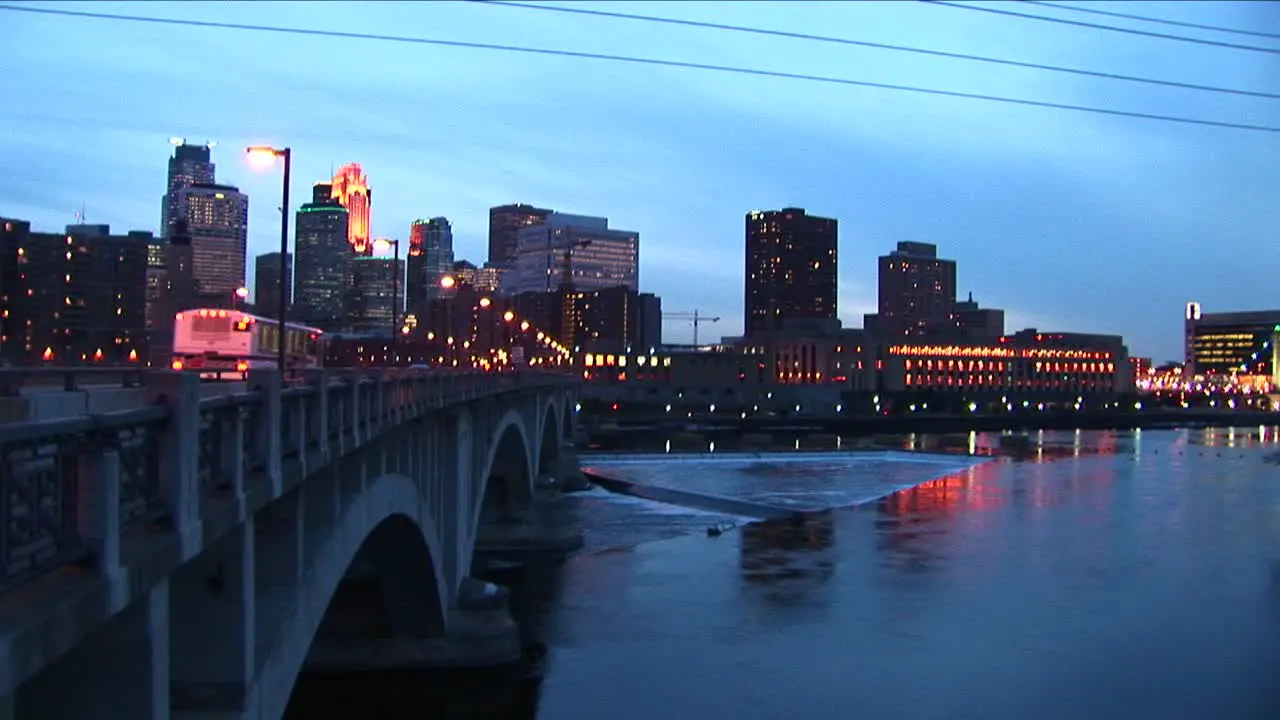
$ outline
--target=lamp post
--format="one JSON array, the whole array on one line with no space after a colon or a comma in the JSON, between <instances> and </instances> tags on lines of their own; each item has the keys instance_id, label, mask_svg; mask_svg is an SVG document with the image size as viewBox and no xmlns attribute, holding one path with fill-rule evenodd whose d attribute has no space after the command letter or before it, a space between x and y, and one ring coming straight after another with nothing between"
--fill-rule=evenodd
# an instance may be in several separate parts
<instances>
[{"instance_id":1,"label":"lamp post","mask_svg":"<svg viewBox=\"0 0 1280 720\"><path fill-rule=\"evenodd\" d=\"M249 293L248 289L245 287L238 287L233 294L233 309L238 309L243 307L247 300Z\"/></svg>"},{"instance_id":2,"label":"lamp post","mask_svg":"<svg viewBox=\"0 0 1280 720\"><path fill-rule=\"evenodd\" d=\"M283 382L286 363L286 315L287 311L286 292L289 282L287 269L289 214L289 197L291 162L291 148L278 149L268 146L251 146L245 150L249 163L259 169L267 169L274 165L276 158L283 159L283 177L282 190L280 251L281 257L279 277L279 295L277 312L278 324L277 350L278 368Z\"/></svg>"},{"instance_id":3,"label":"lamp post","mask_svg":"<svg viewBox=\"0 0 1280 720\"><path fill-rule=\"evenodd\" d=\"M398 321L399 281L399 259L400 241L396 239L380 238L373 241L375 246L381 245L384 249L389 246L393 249L392 281L391 318L391 336L389 348L393 364L399 364L396 358L397 335L399 330Z\"/></svg>"},{"instance_id":4,"label":"lamp post","mask_svg":"<svg viewBox=\"0 0 1280 720\"><path fill-rule=\"evenodd\" d=\"M444 296L444 294L440 294L440 298L446 315L446 343L450 360L454 360L454 347L452 342L453 338L453 317L454 307L451 299ZM448 291L454 289L457 285L457 279L451 275L445 275L439 279L439 287L443 290Z\"/></svg>"}]
</instances>

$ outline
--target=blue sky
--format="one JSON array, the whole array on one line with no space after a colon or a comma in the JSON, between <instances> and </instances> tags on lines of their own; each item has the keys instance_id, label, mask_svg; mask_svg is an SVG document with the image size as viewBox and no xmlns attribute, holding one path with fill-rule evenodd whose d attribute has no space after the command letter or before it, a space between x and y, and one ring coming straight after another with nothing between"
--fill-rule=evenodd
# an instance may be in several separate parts
<instances>
[{"instance_id":1,"label":"blue sky","mask_svg":"<svg viewBox=\"0 0 1280 720\"><path fill-rule=\"evenodd\" d=\"M251 196L250 252L268 252L278 241L278 176L250 172L237 150L252 143L289 144L295 152L295 199L342 162L361 162L374 188L373 227L378 236L406 237L413 218L444 215L453 222L459 257L483 261L488 207L513 201L609 217L613 226L641 232L641 286L662 296L665 309L720 315L714 334L736 334L741 328L744 212L797 205L840 220L841 318L852 327L875 305L875 258L903 239L931 242L960 263L960 291L1008 312L1009 327L1122 333L1135 354L1180 357L1182 304L1193 298L1210 311L1276 307L1276 208L1280 206L1280 136L798 81L422 45L148 25L0 12L0 178L0 214L29 219L42 229L60 228L84 203L89 220L122 229L157 229L170 136L214 140L219 181L238 185ZM311 3L37 2L37 6L547 47L751 67L1277 126L1280 103L868 49L458 2ZM911 2L609 2L611 10L749 25L1237 88L1280 93L1280 54L1252 53L1088 30ZM1261 31L1280 29L1280 4L1257 2L1112 3L1106 9ZM1109 20L1026 6L1025 11L1258 45L1269 41ZM688 341L684 324L667 323L668 339Z\"/></svg>"}]
</instances>

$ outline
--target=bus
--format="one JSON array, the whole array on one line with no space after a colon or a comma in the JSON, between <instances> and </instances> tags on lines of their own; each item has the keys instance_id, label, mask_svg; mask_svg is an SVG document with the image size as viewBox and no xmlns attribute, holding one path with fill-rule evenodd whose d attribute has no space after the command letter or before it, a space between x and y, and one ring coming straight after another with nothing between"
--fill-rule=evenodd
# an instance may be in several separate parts
<instances>
[{"instance_id":1,"label":"bus","mask_svg":"<svg viewBox=\"0 0 1280 720\"><path fill-rule=\"evenodd\" d=\"M182 311L175 315L172 370L200 372L202 378L219 379L243 379L251 369L278 369L278 350L281 337L278 320L235 310L206 308ZM286 372L322 367L324 355L324 345L321 330L294 323L285 323L284 335Z\"/></svg>"}]
</instances>

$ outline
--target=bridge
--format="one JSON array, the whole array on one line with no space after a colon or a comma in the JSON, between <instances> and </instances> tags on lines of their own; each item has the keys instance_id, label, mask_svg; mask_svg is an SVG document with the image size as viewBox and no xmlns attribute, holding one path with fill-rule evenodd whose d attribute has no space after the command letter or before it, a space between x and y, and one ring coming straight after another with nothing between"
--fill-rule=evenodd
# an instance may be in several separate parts
<instances>
[{"instance_id":1,"label":"bridge","mask_svg":"<svg viewBox=\"0 0 1280 720\"><path fill-rule=\"evenodd\" d=\"M302 669L423 664L450 655L487 638L495 658L515 648L501 588L470 578L472 558L491 528L510 543L529 535L542 476L556 472L571 428L578 385L565 375L526 372L494 374L399 371L317 371L285 385L276 371L255 372L225 393L213 393L193 375L168 371L142 373L129 389L136 397L79 413L0 424L0 718L280 718Z\"/></svg>"}]
</instances>

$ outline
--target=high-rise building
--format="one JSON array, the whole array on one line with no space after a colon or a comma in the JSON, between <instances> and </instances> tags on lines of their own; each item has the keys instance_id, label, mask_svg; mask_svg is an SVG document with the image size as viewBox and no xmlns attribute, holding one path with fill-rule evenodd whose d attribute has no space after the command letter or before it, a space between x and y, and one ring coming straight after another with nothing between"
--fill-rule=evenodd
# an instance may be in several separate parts
<instances>
[{"instance_id":1,"label":"high-rise building","mask_svg":"<svg viewBox=\"0 0 1280 720\"><path fill-rule=\"evenodd\" d=\"M472 263L465 260L458 260L453 263L451 274L459 285L471 287L482 293L493 294L499 290L503 269L491 266L477 267Z\"/></svg>"},{"instance_id":2,"label":"high-rise building","mask_svg":"<svg viewBox=\"0 0 1280 720\"><path fill-rule=\"evenodd\" d=\"M148 248L147 256L145 324L148 331L153 331L165 323L162 313L162 309L168 289L168 273L166 265L166 238L155 238Z\"/></svg>"},{"instance_id":3,"label":"high-rise building","mask_svg":"<svg viewBox=\"0 0 1280 720\"><path fill-rule=\"evenodd\" d=\"M187 214L185 207L183 191L193 185L200 184L207 185L215 183L215 166L211 159L211 144L191 145L179 138L175 138L170 141L174 146L174 153L168 162L167 189L162 201L162 216L161 231L163 240L169 237L175 232L175 223L186 218Z\"/></svg>"},{"instance_id":4,"label":"high-rise building","mask_svg":"<svg viewBox=\"0 0 1280 720\"><path fill-rule=\"evenodd\" d=\"M303 205L296 214L295 229L296 280L294 290L295 315L300 321L329 332L341 331L347 324L346 302L351 280L351 262L353 254L348 238L349 212L328 194L322 196L317 188L315 201Z\"/></svg>"},{"instance_id":5,"label":"high-rise building","mask_svg":"<svg viewBox=\"0 0 1280 720\"><path fill-rule=\"evenodd\" d=\"M525 292L548 292L561 289L585 292L620 287L638 290L639 236L637 232L609 228L607 218L551 213L540 224L527 226L519 230L516 258L511 270L503 277L503 291L507 296Z\"/></svg>"},{"instance_id":6,"label":"high-rise building","mask_svg":"<svg viewBox=\"0 0 1280 720\"><path fill-rule=\"evenodd\" d=\"M958 328L956 316L956 261L937 257L937 245L920 242L899 242L895 250L879 258L878 293L878 310L875 331L886 336L917 335L942 335L956 332Z\"/></svg>"},{"instance_id":7,"label":"high-rise building","mask_svg":"<svg viewBox=\"0 0 1280 720\"><path fill-rule=\"evenodd\" d=\"M281 253L277 251L258 255L255 260L255 278L254 305L258 314L270 317L278 316L281 296L280 274L281 270ZM284 287L284 302L288 308L292 302L293 254L285 254L284 259L284 269L286 280Z\"/></svg>"},{"instance_id":8,"label":"high-rise building","mask_svg":"<svg viewBox=\"0 0 1280 720\"><path fill-rule=\"evenodd\" d=\"M405 284L407 312L417 315L425 314L430 301L440 295L442 277L452 272L454 259L452 229L449 221L442 216L426 220L415 220L411 227L409 247L407 254L407 278Z\"/></svg>"},{"instance_id":9,"label":"high-rise building","mask_svg":"<svg viewBox=\"0 0 1280 720\"><path fill-rule=\"evenodd\" d=\"M349 217L347 233L350 246L356 255L369 255L372 251L371 216L371 190L367 177L359 164L351 163L340 167L331 182L331 197L348 210Z\"/></svg>"},{"instance_id":10,"label":"high-rise building","mask_svg":"<svg viewBox=\"0 0 1280 720\"><path fill-rule=\"evenodd\" d=\"M214 307L230 307L236 302L235 291L244 286L246 278L247 229L248 219L248 197L232 186L215 184L194 184L180 192L186 211L186 233L190 238L193 259L192 272L201 303Z\"/></svg>"},{"instance_id":11,"label":"high-rise building","mask_svg":"<svg viewBox=\"0 0 1280 720\"><path fill-rule=\"evenodd\" d=\"M14 364L124 362L145 357L147 252L155 237L149 232L131 232L125 235L112 235L106 226L67 226L65 234L31 232L28 222L0 218L0 285L4 288L0 300L0 355Z\"/></svg>"},{"instance_id":12,"label":"high-rise building","mask_svg":"<svg viewBox=\"0 0 1280 720\"><path fill-rule=\"evenodd\" d=\"M837 263L838 225L835 219L807 215L802 208L786 208L776 211L754 211L746 214L746 252L744 318L744 332L746 336L777 330L797 322L834 320L837 315Z\"/></svg>"},{"instance_id":13,"label":"high-rise building","mask_svg":"<svg viewBox=\"0 0 1280 720\"><path fill-rule=\"evenodd\" d=\"M382 334L388 334L392 331L393 309L398 297L398 284L395 279L398 271L403 277L404 261L392 258L368 256L356 256L351 261L351 275L352 281L350 299L348 307L348 325L351 331Z\"/></svg>"},{"instance_id":14,"label":"high-rise building","mask_svg":"<svg viewBox=\"0 0 1280 720\"><path fill-rule=\"evenodd\" d=\"M505 267L515 263L518 245L518 236L520 229L542 223L553 211L526 204L511 204L491 208L489 212L488 263L498 267Z\"/></svg>"}]
</instances>

